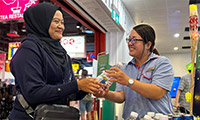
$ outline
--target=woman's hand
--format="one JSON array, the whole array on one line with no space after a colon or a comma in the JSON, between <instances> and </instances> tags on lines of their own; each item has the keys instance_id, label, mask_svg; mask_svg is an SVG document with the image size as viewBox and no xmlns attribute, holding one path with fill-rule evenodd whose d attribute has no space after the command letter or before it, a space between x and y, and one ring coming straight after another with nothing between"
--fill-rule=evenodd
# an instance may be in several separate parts
<instances>
[{"instance_id":1,"label":"woman's hand","mask_svg":"<svg viewBox=\"0 0 200 120\"><path fill-rule=\"evenodd\" d=\"M93 95L100 98L105 97L109 91L109 86L111 85L106 85L108 86L105 86L102 88L103 87L99 88L99 91L96 91ZM104 89L103 90L103 88L104 88Z\"/></svg>"},{"instance_id":2,"label":"woman's hand","mask_svg":"<svg viewBox=\"0 0 200 120\"><path fill-rule=\"evenodd\" d=\"M99 89L104 85L102 83L98 82L96 78L84 78L86 79L82 79L78 81L77 80L78 88L78 89L83 91L88 92L92 94L95 94L98 90L99 92Z\"/></svg>"},{"instance_id":3,"label":"woman's hand","mask_svg":"<svg viewBox=\"0 0 200 120\"><path fill-rule=\"evenodd\" d=\"M122 71L118 68L116 67L112 67L108 70L106 70L106 76L111 78L109 80L109 81L114 82L116 82L123 85L128 85L128 80L131 78L129 77Z\"/></svg>"}]
</instances>

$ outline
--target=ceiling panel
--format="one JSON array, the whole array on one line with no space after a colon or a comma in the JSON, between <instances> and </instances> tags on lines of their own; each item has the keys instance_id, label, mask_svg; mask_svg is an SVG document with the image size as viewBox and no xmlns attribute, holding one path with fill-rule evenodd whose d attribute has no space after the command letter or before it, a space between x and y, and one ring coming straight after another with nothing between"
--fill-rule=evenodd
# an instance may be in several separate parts
<instances>
[{"instance_id":1,"label":"ceiling panel","mask_svg":"<svg viewBox=\"0 0 200 120\"><path fill-rule=\"evenodd\" d=\"M166 0L166 2L168 9L175 8L177 8L188 7L189 3L189 0ZM153 0L153 1L154 1L155 0Z\"/></svg>"},{"instance_id":2,"label":"ceiling panel","mask_svg":"<svg viewBox=\"0 0 200 120\"><path fill-rule=\"evenodd\" d=\"M160 53L175 53L190 52L190 49L184 50L180 48L184 45L190 45L190 41L188 40L183 40L183 37L189 35L189 32L185 32L185 27L189 26L188 20L189 22L189 9L188 11L189 4L189 0L122 0L122 1L128 10L133 19L136 23L136 24L145 23L150 24L155 29L157 37L156 38L156 46L158 49ZM177 38L172 37L175 33L179 33L181 35ZM172 49L177 46L178 48L179 46L179 50L175 51Z\"/></svg>"},{"instance_id":3,"label":"ceiling panel","mask_svg":"<svg viewBox=\"0 0 200 120\"><path fill-rule=\"evenodd\" d=\"M149 16L152 17L162 17L160 16L164 17L167 17L167 14L166 9L150 9L149 11L148 9Z\"/></svg>"},{"instance_id":4,"label":"ceiling panel","mask_svg":"<svg viewBox=\"0 0 200 120\"><path fill-rule=\"evenodd\" d=\"M180 7L178 8L168 8L168 16L188 16L189 12L189 11L188 7Z\"/></svg>"},{"instance_id":5,"label":"ceiling panel","mask_svg":"<svg viewBox=\"0 0 200 120\"><path fill-rule=\"evenodd\" d=\"M160 9L167 9L166 2L166 0L145 0L145 5L147 10Z\"/></svg>"},{"instance_id":6,"label":"ceiling panel","mask_svg":"<svg viewBox=\"0 0 200 120\"><path fill-rule=\"evenodd\" d=\"M137 11L146 11L145 1L143 0L127 0L126 4L125 2L127 8L130 8L127 10L131 10L132 12L132 10Z\"/></svg>"},{"instance_id":7,"label":"ceiling panel","mask_svg":"<svg viewBox=\"0 0 200 120\"><path fill-rule=\"evenodd\" d=\"M155 24L168 23L168 19L167 16L158 16L156 17L150 17L151 22L149 23L151 24Z\"/></svg>"}]
</instances>

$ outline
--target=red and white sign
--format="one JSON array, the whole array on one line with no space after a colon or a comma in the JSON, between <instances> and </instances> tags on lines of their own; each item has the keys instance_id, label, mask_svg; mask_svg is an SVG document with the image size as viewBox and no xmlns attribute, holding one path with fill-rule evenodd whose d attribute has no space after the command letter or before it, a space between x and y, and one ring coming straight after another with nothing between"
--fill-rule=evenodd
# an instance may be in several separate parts
<instances>
[{"instance_id":1,"label":"red and white sign","mask_svg":"<svg viewBox=\"0 0 200 120\"><path fill-rule=\"evenodd\" d=\"M9 20L16 20L23 19L23 14L26 10L28 8L31 6L33 6L37 4L38 4L39 0L0 0L0 21Z\"/></svg>"},{"instance_id":2,"label":"red and white sign","mask_svg":"<svg viewBox=\"0 0 200 120\"><path fill-rule=\"evenodd\" d=\"M0 77L2 80L3 82L5 78L5 63L6 57L6 53L1 53L0 56Z\"/></svg>"},{"instance_id":3,"label":"red and white sign","mask_svg":"<svg viewBox=\"0 0 200 120\"><path fill-rule=\"evenodd\" d=\"M74 57L72 58L77 57L75 58L80 57L86 57L85 42L85 37L83 36L65 36L67 37L63 37L60 41L60 42L63 47L67 52L70 56L70 57Z\"/></svg>"}]
</instances>

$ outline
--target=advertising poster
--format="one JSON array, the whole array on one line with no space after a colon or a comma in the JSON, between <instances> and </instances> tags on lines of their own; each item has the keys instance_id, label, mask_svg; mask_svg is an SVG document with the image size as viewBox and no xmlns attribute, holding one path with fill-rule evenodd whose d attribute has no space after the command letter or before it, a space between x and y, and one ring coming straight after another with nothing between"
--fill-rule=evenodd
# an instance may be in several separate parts
<instances>
[{"instance_id":1,"label":"advertising poster","mask_svg":"<svg viewBox=\"0 0 200 120\"><path fill-rule=\"evenodd\" d=\"M27 9L31 6L33 6L37 4L38 4L39 0L0 0L0 21L11 20L18 20L23 19L23 14L26 10Z\"/></svg>"},{"instance_id":2,"label":"advertising poster","mask_svg":"<svg viewBox=\"0 0 200 120\"><path fill-rule=\"evenodd\" d=\"M99 55L97 59L98 59L97 62L98 60L97 69L97 75L100 75L102 72L103 71L107 69L108 69L109 63L109 54L104 54L106 55Z\"/></svg>"},{"instance_id":3,"label":"advertising poster","mask_svg":"<svg viewBox=\"0 0 200 120\"><path fill-rule=\"evenodd\" d=\"M21 42L10 42L8 48L8 60L10 61L17 50L21 44Z\"/></svg>"},{"instance_id":4,"label":"advertising poster","mask_svg":"<svg viewBox=\"0 0 200 120\"><path fill-rule=\"evenodd\" d=\"M85 36L65 36L67 37L63 37L60 41L60 42L63 47L67 52L70 57L73 58L82 57L86 57L85 41Z\"/></svg>"}]
</instances>

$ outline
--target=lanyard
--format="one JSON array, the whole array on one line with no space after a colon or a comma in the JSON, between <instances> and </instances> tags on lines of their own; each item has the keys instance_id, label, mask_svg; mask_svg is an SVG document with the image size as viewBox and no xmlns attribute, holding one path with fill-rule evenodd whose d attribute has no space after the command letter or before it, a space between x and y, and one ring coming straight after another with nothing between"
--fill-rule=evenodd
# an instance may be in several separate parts
<instances>
[{"instance_id":1,"label":"lanyard","mask_svg":"<svg viewBox=\"0 0 200 120\"><path fill-rule=\"evenodd\" d=\"M146 66L146 63L143 67L139 77L136 77L138 78L136 79L140 81L141 77L143 74L144 67Z\"/></svg>"}]
</instances>

